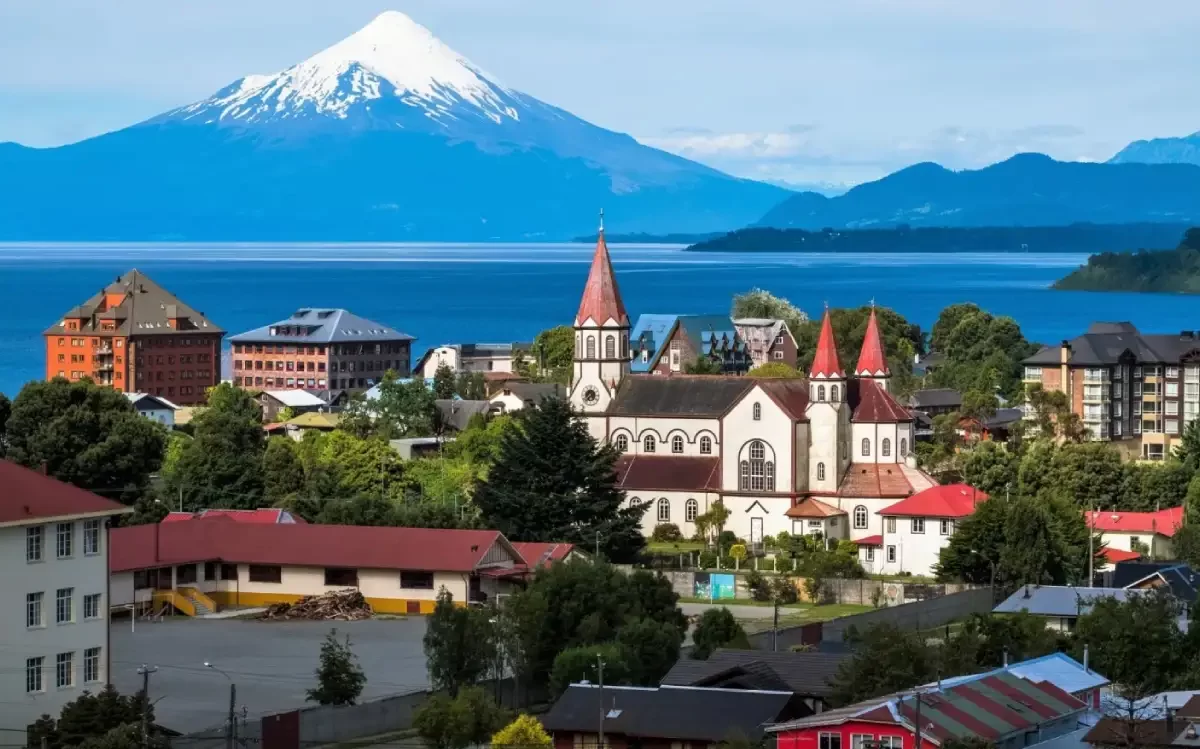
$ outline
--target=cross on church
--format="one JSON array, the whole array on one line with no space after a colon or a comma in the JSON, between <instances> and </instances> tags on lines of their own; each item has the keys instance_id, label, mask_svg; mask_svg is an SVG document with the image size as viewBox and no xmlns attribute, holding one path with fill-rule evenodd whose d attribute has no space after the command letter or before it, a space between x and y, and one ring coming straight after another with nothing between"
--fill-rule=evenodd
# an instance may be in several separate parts
<instances>
[{"instance_id":1,"label":"cross on church","mask_svg":"<svg viewBox=\"0 0 1200 749\"><path fill-rule=\"evenodd\" d=\"M599 212L599 231L604 232L604 211L602 207Z\"/></svg>"}]
</instances>

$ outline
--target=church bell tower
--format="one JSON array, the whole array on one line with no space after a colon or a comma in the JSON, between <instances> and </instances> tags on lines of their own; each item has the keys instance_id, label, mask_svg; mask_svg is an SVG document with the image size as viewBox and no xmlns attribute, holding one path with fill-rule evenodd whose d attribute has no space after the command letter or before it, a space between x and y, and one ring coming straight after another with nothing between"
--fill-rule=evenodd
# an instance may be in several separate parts
<instances>
[{"instance_id":1,"label":"church bell tower","mask_svg":"<svg viewBox=\"0 0 1200 749\"><path fill-rule=\"evenodd\" d=\"M617 285L604 235L603 216L601 211L600 230L587 281L574 323L575 345L570 399L573 407L587 416L604 414L620 382L630 372L629 320Z\"/></svg>"}]
</instances>

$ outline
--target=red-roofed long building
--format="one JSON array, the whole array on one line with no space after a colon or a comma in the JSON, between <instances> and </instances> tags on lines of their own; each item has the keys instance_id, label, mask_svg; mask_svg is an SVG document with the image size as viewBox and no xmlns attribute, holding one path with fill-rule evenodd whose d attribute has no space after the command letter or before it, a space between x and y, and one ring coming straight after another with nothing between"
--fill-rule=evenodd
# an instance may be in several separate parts
<instances>
[{"instance_id":1,"label":"red-roofed long building","mask_svg":"<svg viewBox=\"0 0 1200 749\"><path fill-rule=\"evenodd\" d=\"M883 533L878 537L861 540L859 551L860 562L869 573L893 575L905 573L920 576L932 576L941 549L946 545L953 534L957 523L974 512L978 504L988 499L988 495L966 484L952 484L932 487L886 507L878 513L883 519Z\"/></svg>"},{"instance_id":2,"label":"red-roofed long building","mask_svg":"<svg viewBox=\"0 0 1200 749\"><path fill-rule=\"evenodd\" d=\"M1155 512L1085 511L1085 519L1099 536L1106 549L1123 552L1137 552L1149 558L1174 558L1172 540L1179 527L1183 524L1183 507L1174 507Z\"/></svg>"},{"instance_id":3,"label":"red-roofed long building","mask_svg":"<svg viewBox=\"0 0 1200 749\"><path fill-rule=\"evenodd\" d=\"M21 730L45 712L56 716L64 704L78 697L84 689L97 692L108 682L110 657L108 644L109 520L128 511L125 506L0 459L0 552L3 556L4 584L10 592L4 595L4 646L0 651L0 669L5 675L0 687L0 726Z\"/></svg>"}]
</instances>

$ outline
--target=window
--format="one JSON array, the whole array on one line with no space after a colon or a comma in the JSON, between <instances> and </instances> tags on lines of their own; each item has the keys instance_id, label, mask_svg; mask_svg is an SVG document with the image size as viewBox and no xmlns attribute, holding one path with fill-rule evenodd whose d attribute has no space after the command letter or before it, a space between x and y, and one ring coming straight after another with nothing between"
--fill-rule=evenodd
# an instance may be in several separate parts
<instances>
[{"instance_id":1,"label":"window","mask_svg":"<svg viewBox=\"0 0 1200 749\"><path fill-rule=\"evenodd\" d=\"M91 594L85 595L83 599L83 615L84 619L96 619L100 617L101 597L100 593Z\"/></svg>"},{"instance_id":2,"label":"window","mask_svg":"<svg viewBox=\"0 0 1200 749\"><path fill-rule=\"evenodd\" d=\"M596 350L595 337L590 335L586 339L586 354L585 358L590 359L596 359Z\"/></svg>"},{"instance_id":3,"label":"window","mask_svg":"<svg viewBox=\"0 0 1200 749\"><path fill-rule=\"evenodd\" d=\"M31 528L25 528L25 562L42 562L42 540L46 532L46 527L42 526L35 526Z\"/></svg>"},{"instance_id":4,"label":"window","mask_svg":"<svg viewBox=\"0 0 1200 749\"><path fill-rule=\"evenodd\" d=\"M864 529L868 527L868 522L869 516L867 508L863 505L859 505L854 508L853 515L854 529Z\"/></svg>"},{"instance_id":5,"label":"window","mask_svg":"<svg viewBox=\"0 0 1200 749\"><path fill-rule=\"evenodd\" d=\"M1175 366L1168 366L1165 370L1165 378L1177 379L1179 376L1179 368Z\"/></svg>"},{"instance_id":6,"label":"window","mask_svg":"<svg viewBox=\"0 0 1200 749\"><path fill-rule=\"evenodd\" d=\"M756 421L761 420L761 403L755 402L752 407L752 419Z\"/></svg>"},{"instance_id":7,"label":"window","mask_svg":"<svg viewBox=\"0 0 1200 749\"><path fill-rule=\"evenodd\" d=\"M26 658L26 689L27 693L34 693L44 691L43 675L44 663L44 657Z\"/></svg>"},{"instance_id":8,"label":"window","mask_svg":"<svg viewBox=\"0 0 1200 749\"><path fill-rule=\"evenodd\" d=\"M880 736L878 739L879 749L902 749L903 744L901 736Z\"/></svg>"},{"instance_id":9,"label":"window","mask_svg":"<svg viewBox=\"0 0 1200 749\"><path fill-rule=\"evenodd\" d=\"M56 623L59 624L69 623L73 621L73 588L59 588L56 593Z\"/></svg>"},{"instance_id":10,"label":"window","mask_svg":"<svg viewBox=\"0 0 1200 749\"><path fill-rule=\"evenodd\" d=\"M1165 395L1168 397L1177 397L1179 391L1178 387L1178 383L1172 382L1166 382L1165 385Z\"/></svg>"},{"instance_id":11,"label":"window","mask_svg":"<svg viewBox=\"0 0 1200 749\"><path fill-rule=\"evenodd\" d=\"M1135 366L1133 370L1133 378L1142 378L1142 366Z\"/></svg>"},{"instance_id":12,"label":"window","mask_svg":"<svg viewBox=\"0 0 1200 749\"><path fill-rule=\"evenodd\" d=\"M889 438L883 438L881 445L881 457L890 457L891 453L891 442Z\"/></svg>"},{"instance_id":13,"label":"window","mask_svg":"<svg viewBox=\"0 0 1200 749\"><path fill-rule=\"evenodd\" d=\"M27 607L26 626L31 628L44 626L44 618L43 609L44 593L41 592L27 594Z\"/></svg>"},{"instance_id":14,"label":"window","mask_svg":"<svg viewBox=\"0 0 1200 749\"><path fill-rule=\"evenodd\" d=\"M100 654L101 650L98 646L84 650L84 683L92 683L100 681Z\"/></svg>"},{"instance_id":15,"label":"window","mask_svg":"<svg viewBox=\"0 0 1200 749\"><path fill-rule=\"evenodd\" d=\"M925 530L925 518L915 517L911 519L911 532L914 534L924 534Z\"/></svg>"},{"instance_id":16,"label":"window","mask_svg":"<svg viewBox=\"0 0 1200 749\"><path fill-rule=\"evenodd\" d=\"M784 352L778 350L773 352L773 358L777 360L783 360L784 356Z\"/></svg>"},{"instance_id":17,"label":"window","mask_svg":"<svg viewBox=\"0 0 1200 749\"><path fill-rule=\"evenodd\" d=\"M670 503L668 499L664 498L660 498L657 503L657 518L659 523L665 523L670 521Z\"/></svg>"},{"instance_id":18,"label":"window","mask_svg":"<svg viewBox=\"0 0 1200 749\"><path fill-rule=\"evenodd\" d=\"M837 402L839 399L839 387L836 385L831 385L830 390L830 398L831 402Z\"/></svg>"},{"instance_id":19,"label":"window","mask_svg":"<svg viewBox=\"0 0 1200 749\"><path fill-rule=\"evenodd\" d=\"M1024 372L1024 379L1029 380L1041 380L1042 376L1042 368L1040 367L1026 366Z\"/></svg>"},{"instance_id":20,"label":"window","mask_svg":"<svg viewBox=\"0 0 1200 749\"><path fill-rule=\"evenodd\" d=\"M615 337L609 334L605 339L605 344L604 348L605 358L610 359L616 358L616 344Z\"/></svg>"},{"instance_id":21,"label":"window","mask_svg":"<svg viewBox=\"0 0 1200 749\"><path fill-rule=\"evenodd\" d=\"M653 453L656 449L656 441L654 435L646 435L643 439L643 451L647 453Z\"/></svg>"},{"instance_id":22,"label":"window","mask_svg":"<svg viewBox=\"0 0 1200 749\"><path fill-rule=\"evenodd\" d=\"M326 586L356 587L358 584L358 578L357 569L351 568L326 568L324 574Z\"/></svg>"},{"instance_id":23,"label":"window","mask_svg":"<svg viewBox=\"0 0 1200 749\"><path fill-rule=\"evenodd\" d=\"M871 453L870 442L869 438L863 438L861 445L861 454L865 457L869 457Z\"/></svg>"},{"instance_id":24,"label":"window","mask_svg":"<svg viewBox=\"0 0 1200 749\"><path fill-rule=\"evenodd\" d=\"M819 742L818 749L842 749L841 735L837 733L827 733L823 732L819 734Z\"/></svg>"},{"instance_id":25,"label":"window","mask_svg":"<svg viewBox=\"0 0 1200 749\"><path fill-rule=\"evenodd\" d=\"M238 566L235 564L223 564L220 565L220 579L224 581L236 581L239 579L238 570Z\"/></svg>"},{"instance_id":26,"label":"window","mask_svg":"<svg viewBox=\"0 0 1200 749\"><path fill-rule=\"evenodd\" d=\"M817 464L817 481L825 481L825 465L822 461Z\"/></svg>"},{"instance_id":27,"label":"window","mask_svg":"<svg viewBox=\"0 0 1200 749\"><path fill-rule=\"evenodd\" d=\"M887 562L892 563L896 562L897 555L896 554L896 546L892 545L888 545L886 554Z\"/></svg>"},{"instance_id":28,"label":"window","mask_svg":"<svg viewBox=\"0 0 1200 749\"><path fill-rule=\"evenodd\" d=\"M698 502L694 499L688 499L685 504L685 522L694 522L698 513Z\"/></svg>"},{"instance_id":29,"label":"window","mask_svg":"<svg viewBox=\"0 0 1200 749\"><path fill-rule=\"evenodd\" d=\"M623 434L618 434L615 440L615 446L618 451L623 453L628 451L629 443L627 435Z\"/></svg>"},{"instance_id":30,"label":"window","mask_svg":"<svg viewBox=\"0 0 1200 749\"><path fill-rule=\"evenodd\" d=\"M84 521L83 532L83 553L86 555L95 555L100 553L100 542L101 520L97 519Z\"/></svg>"},{"instance_id":31,"label":"window","mask_svg":"<svg viewBox=\"0 0 1200 749\"><path fill-rule=\"evenodd\" d=\"M1179 434L1179 423L1177 419L1167 419L1165 422L1165 430L1167 434Z\"/></svg>"},{"instance_id":32,"label":"window","mask_svg":"<svg viewBox=\"0 0 1200 749\"><path fill-rule=\"evenodd\" d=\"M819 385L817 389L817 400L821 402L825 401L825 385Z\"/></svg>"},{"instance_id":33,"label":"window","mask_svg":"<svg viewBox=\"0 0 1200 749\"><path fill-rule=\"evenodd\" d=\"M280 566L274 565L255 565L251 564L248 570L248 578L249 582L273 583L281 583L282 572Z\"/></svg>"},{"instance_id":34,"label":"window","mask_svg":"<svg viewBox=\"0 0 1200 749\"><path fill-rule=\"evenodd\" d=\"M65 653L59 653L56 658L56 685L59 689L74 686L73 652L67 652Z\"/></svg>"},{"instance_id":35,"label":"window","mask_svg":"<svg viewBox=\"0 0 1200 749\"><path fill-rule=\"evenodd\" d=\"M774 491L774 465L773 460L767 460L765 443L759 440L753 440L748 444L749 461L743 460L741 466L740 489L752 491Z\"/></svg>"},{"instance_id":36,"label":"window","mask_svg":"<svg viewBox=\"0 0 1200 749\"><path fill-rule=\"evenodd\" d=\"M1179 401L1166 401L1164 405L1165 405L1165 414L1171 416L1178 415L1179 409Z\"/></svg>"},{"instance_id":37,"label":"window","mask_svg":"<svg viewBox=\"0 0 1200 749\"><path fill-rule=\"evenodd\" d=\"M684 440L682 436L677 435L672 438L672 453L684 453Z\"/></svg>"},{"instance_id":38,"label":"window","mask_svg":"<svg viewBox=\"0 0 1200 749\"><path fill-rule=\"evenodd\" d=\"M67 558L73 555L73 523L58 523L56 533L56 552L58 558Z\"/></svg>"},{"instance_id":39,"label":"window","mask_svg":"<svg viewBox=\"0 0 1200 749\"><path fill-rule=\"evenodd\" d=\"M405 570L400 572L400 582L401 588L412 589L432 590L434 587L434 573L426 571L413 571Z\"/></svg>"},{"instance_id":40,"label":"window","mask_svg":"<svg viewBox=\"0 0 1200 749\"><path fill-rule=\"evenodd\" d=\"M774 491L775 485L774 465L773 461L767 461L765 464L765 487L767 491Z\"/></svg>"},{"instance_id":41,"label":"window","mask_svg":"<svg viewBox=\"0 0 1200 749\"><path fill-rule=\"evenodd\" d=\"M870 546L865 548L865 558L867 562L874 562L875 558L875 548Z\"/></svg>"},{"instance_id":42,"label":"window","mask_svg":"<svg viewBox=\"0 0 1200 749\"><path fill-rule=\"evenodd\" d=\"M940 535L947 536L952 534L953 530L953 520L944 518L940 520Z\"/></svg>"},{"instance_id":43,"label":"window","mask_svg":"<svg viewBox=\"0 0 1200 749\"><path fill-rule=\"evenodd\" d=\"M700 453L706 455L711 454L712 450L712 441L710 437L706 436L702 436L699 441L699 449Z\"/></svg>"},{"instance_id":44,"label":"window","mask_svg":"<svg viewBox=\"0 0 1200 749\"><path fill-rule=\"evenodd\" d=\"M896 517L886 517L886 533L892 534L896 533Z\"/></svg>"},{"instance_id":45,"label":"window","mask_svg":"<svg viewBox=\"0 0 1200 749\"><path fill-rule=\"evenodd\" d=\"M867 749L867 742L873 742L873 734L851 734L850 741L851 749Z\"/></svg>"},{"instance_id":46,"label":"window","mask_svg":"<svg viewBox=\"0 0 1200 749\"><path fill-rule=\"evenodd\" d=\"M194 584L197 580L197 568L195 564L190 564L186 565L181 565L176 568L176 582L180 585L187 585Z\"/></svg>"},{"instance_id":47,"label":"window","mask_svg":"<svg viewBox=\"0 0 1200 749\"><path fill-rule=\"evenodd\" d=\"M217 562L205 562L203 566L203 579L206 581L213 581L217 579Z\"/></svg>"},{"instance_id":48,"label":"window","mask_svg":"<svg viewBox=\"0 0 1200 749\"><path fill-rule=\"evenodd\" d=\"M901 438L899 444L899 456L903 458L907 456L907 442L906 438Z\"/></svg>"}]
</instances>

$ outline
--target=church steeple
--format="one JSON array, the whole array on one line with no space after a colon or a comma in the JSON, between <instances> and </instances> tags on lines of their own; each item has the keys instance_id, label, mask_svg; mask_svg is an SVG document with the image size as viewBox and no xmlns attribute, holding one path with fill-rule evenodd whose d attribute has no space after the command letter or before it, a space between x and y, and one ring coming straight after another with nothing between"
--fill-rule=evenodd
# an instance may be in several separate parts
<instances>
[{"instance_id":1,"label":"church steeple","mask_svg":"<svg viewBox=\"0 0 1200 749\"><path fill-rule=\"evenodd\" d=\"M856 377L873 379L886 388L886 380L890 375L880 335L874 306L872 306L865 335L855 371Z\"/></svg>"},{"instance_id":2,"label":"church steeple","mask_svg":"<svg viewBox=\"0 0 1200 749\"><path fill-rule=\"evenodd\" d=\"M575 321L575 326L578 327L590 319L593 325L603 325L611 321L623 326L628 326L629 320L623 304L612 266L604 235L603 212L601 212L600 226L597 243L593 257L589 274Z\"/></svg>"},{"instance_id":3,"label":"church steeple","mask_svg":"<svg viewBox=\"0 0 1200 749\"><path fill-rule=\"evenodd\" d=\"M845 378L845 374L840 365L829 312L827 307L824 313L815 356L809 372L810 379L840 379Z\"/></svg>"},{"instance_id":4,"label":"church steeple","mask_svg":"<svg viewBox=\"0 0 1200 749\"><path fill-rule=\"evenodd\" d=\"M575 335L575 351L571 392L571 400L576 409L586 414L595 415L603 413L615 394L617 387L630 370L629 321L616 280L604 235L603 216L601 211L599 234L588 277L574 323Z\"/></svg>"}]
</instances>

